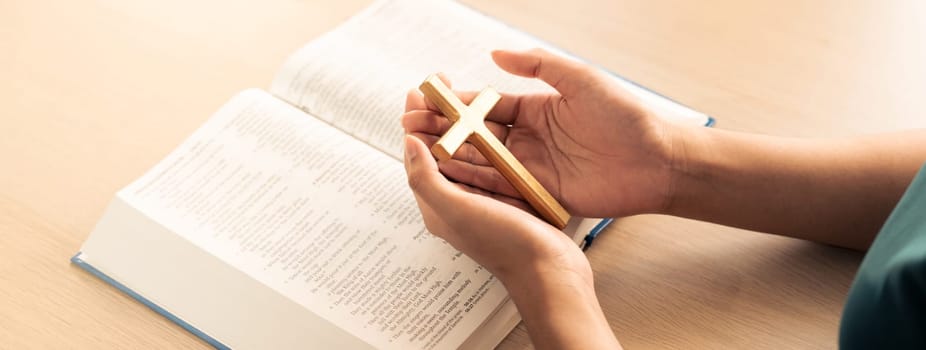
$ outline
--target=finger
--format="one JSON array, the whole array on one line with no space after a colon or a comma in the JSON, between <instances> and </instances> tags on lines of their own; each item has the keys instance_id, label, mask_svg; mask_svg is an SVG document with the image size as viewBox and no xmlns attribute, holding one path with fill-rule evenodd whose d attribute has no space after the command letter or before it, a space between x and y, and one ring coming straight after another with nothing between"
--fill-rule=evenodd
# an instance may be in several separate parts
<instances>
[{"instance_id":1,"label":"finger","mask_svg":"<svg viewBox=\"0 0 926 350\"><path fill-rule=\"evenodd\" d=\"M437 72L438 77L448 88L452 88L452 84L448 76L443 72L439 72L438 74Z\"/></svg>"},{"instance_id":2,"label":"finger","mask_svg":"<svg viewBox=\"0 0 926 350\"><path fill-rule=\"evenodd\" d=\"M435 135L443 135L448 131L452 124L447 118L433 111L427 110L414 110L403 114L401 122L403 127L407 133L413 133L417 132ZM494 122L486 122L485 125L500 141L504 142L510 129L508 126Z\"/></svg>"},{"instance_id":3,"label":"finger","mask_svg":"<svg viewBox=\"0 0 926 350\"><path fill-rule=\"evenodd\" d=\"M424 96L416 89L412 89L407 92L405 107L405 112L409 112L415 110L422 110L427 109L427 105Z\"/></svg>"},{"instance_id":4,"label":"finger","mask_svg":"<svg viewBox=\"0 0 926 350\"><path fill-rule=\"evenodd\" d=\"M430 110L413 110L402 115L401 124L408 134L417 132L435 135L442 135L448 131L452 123L446 117Z\"/></svg>"},{"instance_id":5,"label":"finger","mask_svg":"<svg viewBox=\"0 0 926 350\"><path fill-rule=\"evenodd\" d=\"M408 178L408 184L415 194L417 198L423 201L439 215L446 223L453 225L457 220L456 216L461 210L456 210L455 205L467 200L463 197L465 193L449 181L439 172L436 161L431 157L430 153L422 141L413 136L405 135L405 157L404 162Z\"/></svg>"},{"instance_id":6,"label":"finger","mask_svg":"<svg viewBox=\"0 0 926 350\"><path fill-rule=\"evenodd\" d=\"M449 178L455 181L496 193L515 198L524 198L497 169L491 166L482 165L478 165L458 160L450 160L438 162L438 167L441 172Z\"/></svg>"},{"instance_id":7,"label":"finger","mask_svg":"<svg viewBox=\"0 0 926 350\"><path fill-rule=\"evenodd\" d=\"M488 166L492 164L470 143L465 143L453 154L452 159L474 164ZM430 150L440 137L434 135L423 133L416 133L409 133L421 140Z\"/></svg>"},{"instance_id":8,"label":"finger","mask_svg":"<svg viewBox=\"0 0 926 350\"><path fill-rule=\"evenodd\" d=\"M580 95L589 85L591 81L597 79L598 73L588 65L565 57L554 54L542 49L537 48L526 51L509 51L497 50L492 52L492 58L501 69L518 76L540 79L551 86L564 96L568 97Z\"/></svg>"},{"instance_id":9,"label":"finger","mask_svg":"<svg viewBox=\"0 0 926 350\"><path fill-rule=\"evenodd\" d=\"M537 215L533 208L528 203L521 199L511 197L501 194L488 191L462 183L456 183L457 186L465 191L490 198L511 205L527 212L533 215Z\"/></svg>"}]
</instances>

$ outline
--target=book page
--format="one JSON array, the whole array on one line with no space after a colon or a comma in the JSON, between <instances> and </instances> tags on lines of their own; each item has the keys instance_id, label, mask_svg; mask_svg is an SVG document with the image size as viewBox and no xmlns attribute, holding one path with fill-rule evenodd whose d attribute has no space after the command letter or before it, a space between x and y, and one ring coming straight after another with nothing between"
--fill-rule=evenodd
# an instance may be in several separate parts
<instances>
[{"instance_id":1,"label":"book page","mask_svg":"<svg viewBox=\"0 0 926 350\"><path fill-rule=\"evenodd\" d=\"M401 163L264 92L252 89L238 95L161 163L119 193L120 199L177 235L324 318L376 348L456 348L508 298L502 285L480 266L425 230ZM250 307L260 305L258 300L241 300Z\"/></svg>"},{"instance_id":2,"label":"book page","mask_svg":"<svg viewBox=\"0 0 926 350\"><path fill-rule=\"evenodd\" d=\"M500 92L527 93L553 90L540 81L512 76L499 69L490 58L490 51L496 49L525 49L543 47L560 54L564 53L537 39L455 2L438 0L387 0L379 1L334 30L311 42L288 59L273 81L270 92L396 158L401 158L402 131L398 118L404 111L405 92L418 86L430 73L446 72L456 90L479 90L488 85L496 87ZM708 121L708 117L615 76L620 84L667 117L703 125Z\"/></svg>"}]
</instances>

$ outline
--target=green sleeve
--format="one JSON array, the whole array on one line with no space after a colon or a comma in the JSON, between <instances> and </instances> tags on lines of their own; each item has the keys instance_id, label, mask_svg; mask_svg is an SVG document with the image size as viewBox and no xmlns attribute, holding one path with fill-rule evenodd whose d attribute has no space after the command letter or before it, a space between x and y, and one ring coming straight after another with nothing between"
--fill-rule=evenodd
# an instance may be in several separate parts
<instances>
[{"instance_id":1,"label":"green sleeve","mask_svg":"<svg viewBox=\"0 0 926 350\"><path fill-rule=\"evenodd\" d=\"M842 318L840 330L840 349L926 349L926 165L920 171L888 219L863 260L849 293Z\"/></svg>"}]
</instances>

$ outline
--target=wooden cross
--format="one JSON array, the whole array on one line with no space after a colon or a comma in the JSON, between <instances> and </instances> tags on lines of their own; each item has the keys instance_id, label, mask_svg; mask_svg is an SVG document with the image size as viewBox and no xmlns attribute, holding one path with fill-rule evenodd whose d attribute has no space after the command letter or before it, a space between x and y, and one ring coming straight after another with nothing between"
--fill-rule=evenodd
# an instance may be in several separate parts
<instances>
[{"instance_id":1,"label":"wooden cross","mask_svg":"<svg viewBox=\"0 0 926 350\"><path fill-rule=\"evenodd\" d=\"M419 87L423 94L453 123L451 127L435 144L431 150L440 160L450 159L457 149L468 139L512 185L547 222L561 229L565 227L570 218L569 214L542 186L496 137L486 126L484 120L487 115L501 98L500 94L490 87L483 89L467 107L436 75L430 75Z\"/></svg>"}]
</instances>

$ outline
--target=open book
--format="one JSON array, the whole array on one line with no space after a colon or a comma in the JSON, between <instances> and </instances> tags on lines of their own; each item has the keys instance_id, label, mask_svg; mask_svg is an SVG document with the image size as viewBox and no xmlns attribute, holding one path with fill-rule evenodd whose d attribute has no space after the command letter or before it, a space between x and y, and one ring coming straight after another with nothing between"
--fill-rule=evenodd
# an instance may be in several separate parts
<instances>
[{"instance_id":1,"label":"open book","mask_svg":"<svg viewBox=\"0 0 926 350\"><path fill-rule=\"evenodd\" d=\"M410 348L443 349L495 347L520 320L502 285L482 267L426 231L406 180L401 158L403 132L398 121L407 91L432 72L446 71L458 89L478 89L489 83L504 92L550 91L540 82L507 75L493 65L488 51L497 48L517 49L550 46L454 2L438 1L381 1L299 50L282 66L269 91L247 89L229 100L204 125L151 170L117 193L96 227L72 261L218 348L284 349L289 348ZM619 80L644 101L680 122L707 125L708 117L627 82ZM600 221L574 218L564 232L579 239Z\"/></svg>"}]
</instances>

